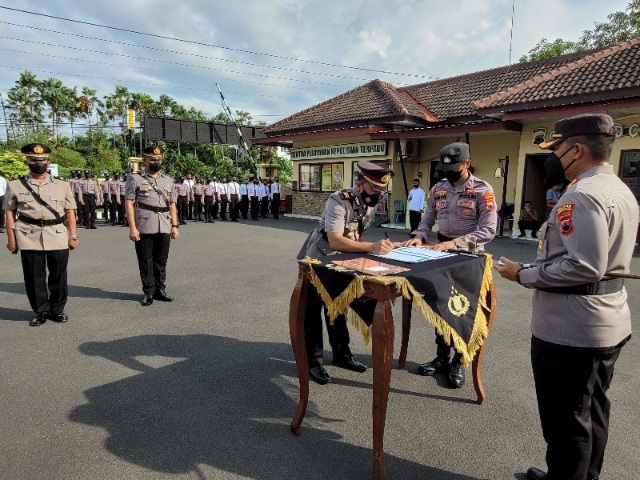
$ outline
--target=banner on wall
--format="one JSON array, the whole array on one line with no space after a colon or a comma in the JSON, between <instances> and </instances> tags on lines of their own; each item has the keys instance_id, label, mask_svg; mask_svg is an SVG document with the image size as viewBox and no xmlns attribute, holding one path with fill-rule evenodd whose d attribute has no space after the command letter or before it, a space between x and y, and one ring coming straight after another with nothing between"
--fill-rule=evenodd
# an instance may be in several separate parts
<instances>
[{"instance_id":1,"label":"banner on wall","mask_svg":"<svg viewBox=\"0 0 640 480\"><path fill-rule=\"evenodd\" d=\"M387 155L387 141L380 142L369 142L353 144L327 145L329 146L302 148L293 148L290 153L292 160L316 159L331 158L354 157L379 156L383 156Z\"/></svg>"}]
</instances>

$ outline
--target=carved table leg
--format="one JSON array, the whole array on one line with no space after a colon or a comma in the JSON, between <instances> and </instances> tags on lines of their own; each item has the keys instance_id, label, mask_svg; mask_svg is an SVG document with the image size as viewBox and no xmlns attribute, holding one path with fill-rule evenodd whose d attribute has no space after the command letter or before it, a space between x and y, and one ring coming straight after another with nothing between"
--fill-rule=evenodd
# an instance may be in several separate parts
<instances>
[{"instance_id":1,"label":"carved table leg","mask_svg":"<svg viewBox=\"0 0 640 480\"><path fill-rule=\"evenodd\" d=\"M390 384L393 355L394 327L390 301L379 301L376 307L372 327L373 384L373 407L372 411L373 421L373 480L384 480L385 476L383 441Z\"/></svg>"},{"instance_id":2,"label":"carved table leg","mask_svg":"<svg viewBox=\"0 0 640 480\"><path fill-rule=\"evenodd\" d=\"M482 382L480 375L480 367L483 353L486 341L479 349L472 363L472 369L473 381L477 396L477 404L481 405L486 398L486 394ZM487 294L487 303L490 307L489 316L487 324L488 330L490 331L494 318L496 302L496 296L495 283L492 281L490 288Z\"/></svg>"},{"instance_id":3,"label":"carved table leg","mask_svg":"<svg viewBox=\"0 0 640 480\"><path fill-rule=\"evenodd\" d=\"M305 332L304 323L307 300L307 281L304 277L299 279L293 291L290 303L289 322L291 343L293 348L298 374L300 391L300 395L297 409L290 426L292 433L297 436L300 435L300 426L305 415L309 396L309 371L305 340Z\"/></svg>"},{"instance_id":4,"label":"carved table leg","mask_svg":"<svg viewBox=\"0 0 640 480\"><path fill-rule=\"evenodd\" d=\"M401 348L399 357L398 368L402 370L405 366L408 347L408 343L410 334L411 322L411 318L412 300L408 300L403 297L402 304L402 325Z\"/></svg>"}]
</instances>

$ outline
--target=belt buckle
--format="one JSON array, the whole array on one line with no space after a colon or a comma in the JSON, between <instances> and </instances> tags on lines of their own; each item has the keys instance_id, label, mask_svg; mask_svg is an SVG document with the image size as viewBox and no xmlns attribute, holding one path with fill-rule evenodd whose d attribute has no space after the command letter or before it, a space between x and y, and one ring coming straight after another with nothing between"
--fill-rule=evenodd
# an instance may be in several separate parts
<instances>
[{"instance_id":1,"label":"belt buckle","mask_svg":"<svg viewBox=\"0 0 640 480\"><path fill-rule=\"evenodd\" d=\"M45 226L45 221L44 219L40 219L40 225L39 225L41 228Z\"/></svg>"}]
</instances>

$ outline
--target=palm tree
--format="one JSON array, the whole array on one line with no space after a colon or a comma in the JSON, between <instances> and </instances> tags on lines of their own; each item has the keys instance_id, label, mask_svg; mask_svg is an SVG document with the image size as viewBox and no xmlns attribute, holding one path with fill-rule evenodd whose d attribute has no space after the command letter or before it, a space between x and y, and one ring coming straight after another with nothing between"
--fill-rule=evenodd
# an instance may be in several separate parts
<instances>
[{"instance_id":1,"label":"palm tree","mask_svg":"<svg viewBox=\"0 0 640 480\"><path fill-rule=\"evenodd\" d=\"M167 95L161 94L158 99L157 103L161 110L161 116L166 118L168 112L172 110L177 103L176 101Z\"/></svg>"},{"instance_id":2,"label":"palm tree","mask_svg":"<svg viewBox=\"0 0 640 480\"><path fill-rule=\"evenodd\" d=\"M89 127L89 131L91 131L91 118L93 115L94 106L103 107L104 103L96 97L96 90L92 89L88 87L84 86L82 90L81 96L78 98L79 102L80 116L87 119Z\"/></svg>"},{"instance_id":3,"label":"palm tree","mask_svg":"<svg viewBox=\"0 0 640 480\"><path fill-rule=\"evenodd\" d=\"M65 110L67 106L68 94L68 88L65 92L65 88L60 80L53 78L49 78L39 83L40 96L45 104L49 106L50 110L49 116L52 120L52 125L53 137L57 139L56 127L65 115Z\"/></svg>"}]
</instances>

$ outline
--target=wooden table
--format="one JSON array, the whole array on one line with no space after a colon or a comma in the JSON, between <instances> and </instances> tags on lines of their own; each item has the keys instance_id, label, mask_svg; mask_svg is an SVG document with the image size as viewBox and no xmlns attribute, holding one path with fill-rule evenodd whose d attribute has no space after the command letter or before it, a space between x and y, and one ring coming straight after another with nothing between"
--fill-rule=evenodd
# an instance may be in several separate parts
<instances>
[{"instance_id":1,"label":"wooden table","mask_svg":"<svg viewBox=\"0 0 640 480\"><path fill-rule=\"evenodd\" d=\"M383 442L392 365L394 340L394 324L391 306L391 301L398 296L394 282L371 278L364 281L364 298L377 300L371 329L372 334L373 388L372 415L373 419L373 480L384 480L385 474ZM301 434L300 427L305 415L309 396L309 371L305 340L304 322L306 309L309 278L309 263L305 260L299 260L299 271L298 280L291 296L289 319L291 341L298 373L300 392L298 406L290 426L292 433L297 436ZM409 337L412 301L403 298L402 313L402 339L399 363L399 368L404 368ZM483 343L472 362L473 381L477 395L477 403L481 405L486 397L480 376L480 365L484 347ZM495 285L492 281L488 294L487 305L490 305L488 328L490 329L493 321L495 308Z\"/></svg>"}]
</instances>

